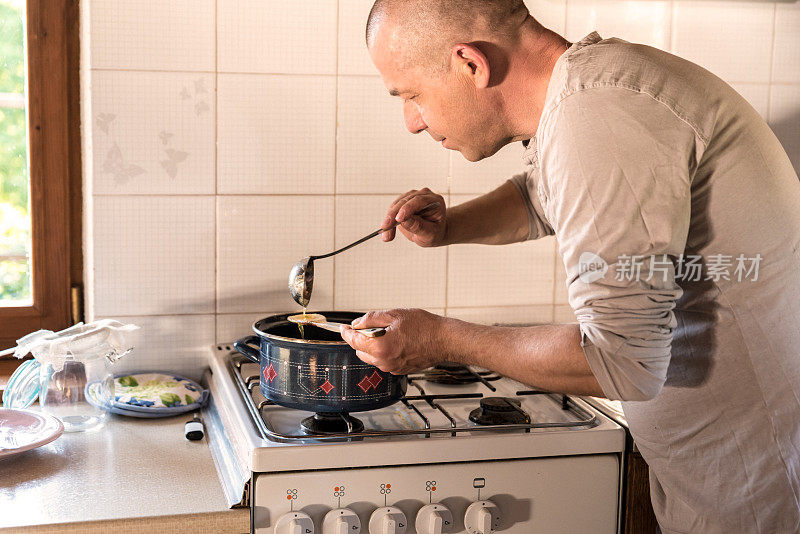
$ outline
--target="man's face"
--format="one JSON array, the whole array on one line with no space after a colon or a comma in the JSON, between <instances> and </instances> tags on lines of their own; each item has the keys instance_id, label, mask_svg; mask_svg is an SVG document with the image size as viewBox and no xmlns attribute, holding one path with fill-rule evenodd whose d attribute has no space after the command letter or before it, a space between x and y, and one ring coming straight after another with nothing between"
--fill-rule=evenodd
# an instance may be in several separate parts
<instances>
[{"instance_id":1,"label":"man's face","mask_svg":"<svg viewBox=\"0 0 800 534\"><path fill-rule=\"evenodd\" d=\"M403 57L396 50L391 50L378 38L369 51L376 68L381 74L385 85L392 95L401 98L405 123L408 130L415 134L425 131L445 148L460 151L467 160L476 161L492 155L507 142L498 132L498 121L486 98L482 98L472 81L457 68L442 72L432 72L429 67L403 66Z\"/></svg>"}]
</instances>

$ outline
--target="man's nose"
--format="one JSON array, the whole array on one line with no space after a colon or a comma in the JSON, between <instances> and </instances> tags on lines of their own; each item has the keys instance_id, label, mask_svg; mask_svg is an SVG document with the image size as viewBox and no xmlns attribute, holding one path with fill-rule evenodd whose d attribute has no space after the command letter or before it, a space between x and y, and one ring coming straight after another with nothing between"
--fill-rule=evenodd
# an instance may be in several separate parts
<instances>
[{"instance_id":1,"label":"man's nose","mask_svg":"<svg viewBox=\"0 0 800 534\"><path fill-rule=\"evenodd\" d=\"M417 106L411 102L405 102L403 105L403 109L405 124L407 128L411 133L416 134L420 133L425 130L427 126L422 117Z\"/></svg>"}]
</instances>

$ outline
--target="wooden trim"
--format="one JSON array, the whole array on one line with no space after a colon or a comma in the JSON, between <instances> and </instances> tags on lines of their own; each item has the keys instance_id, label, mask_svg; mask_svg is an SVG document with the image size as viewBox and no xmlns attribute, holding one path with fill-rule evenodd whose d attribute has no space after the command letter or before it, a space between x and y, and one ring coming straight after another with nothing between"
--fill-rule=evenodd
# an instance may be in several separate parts
<instances>
[{"instance_id":1,"label":"wooden trim","mask_svg":"<svg viewBox=\"0 0 800 534\"><path fill-rule=\"evenodd\" d=\"M74 0L27 0L27 62L28 126L32 223L33 307L0 307L0 348L11 346L16 339L32 331L43 328L58 330L71 325L70 287L74 279L80 280L81 247L80 230L80 194L81 190L78 43L78 5Z\"/></svg>"}]
</instances>

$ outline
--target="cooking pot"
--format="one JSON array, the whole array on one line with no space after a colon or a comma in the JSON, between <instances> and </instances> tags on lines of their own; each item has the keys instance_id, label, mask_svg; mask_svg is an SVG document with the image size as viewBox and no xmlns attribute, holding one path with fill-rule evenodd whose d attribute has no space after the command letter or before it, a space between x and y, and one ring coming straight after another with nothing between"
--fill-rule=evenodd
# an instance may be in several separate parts
<instances>
[{"instance_id":1,"label":"cooking pot","mask_svg":"<svg viewBox=\"0 0 800 534\"><path fill-rule=\"evenodd\" d=\"M287 313L264 318L255 322L252 328L255 334L238 340L233 344L236 350L260 366L260 390L265 398L279 405L313 412L340 413L367 411L391 405L403 397L407 388L407 377L389 374L360 360L353 349L335 332L330 332L311 325L304 325L305 339L301 339L298 325L289 321ZM320 311L329 321L348 323L364 314L342 311Z\"/></svg>"}]
</instances>

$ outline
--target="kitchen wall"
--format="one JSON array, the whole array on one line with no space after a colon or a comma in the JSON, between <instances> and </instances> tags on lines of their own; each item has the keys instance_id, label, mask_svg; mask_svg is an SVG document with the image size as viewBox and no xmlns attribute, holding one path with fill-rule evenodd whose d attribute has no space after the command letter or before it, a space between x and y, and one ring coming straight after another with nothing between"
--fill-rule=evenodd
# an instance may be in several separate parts
<instances>
[{"instance_id":1,"label":"kitchen wall","mask_svg":"<svg viewBox=\"0 0 800 534\"><path fill-rule=\"evenodd\" d=\"M294 260L346 244L378 227L390 200L409 189L429 186L454 205L493 188L522 169L520 145L508 146L492 159L473 164L433 143L427 135L413 136L404 130L399 101L388 96L366 53L362 35L371 0L138 0L88 0L82 3L83 41L86 291L87 319L111 317L141 325L136 353L126 368L169 368L196 376L199 349L245 335L253 321L267 314L297 309L287 292L288 271ZM603 37L615 36L656 46L700 63L730 82L771 125L800 169L800 5L744 2L625 0L528 0L533 16L574 42L596 28ZM477 322L532 322L573 321L554 239L500 247L465 245L426 251L400 239L388 245L375 240L331 260L318 261L312 309L365 309L415 306Z\"/></svg>"}]
</instances>

